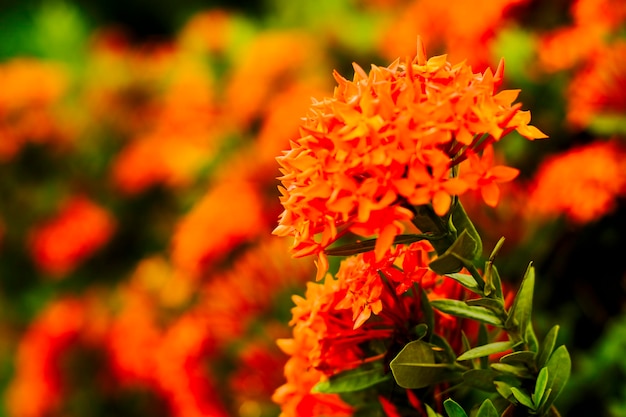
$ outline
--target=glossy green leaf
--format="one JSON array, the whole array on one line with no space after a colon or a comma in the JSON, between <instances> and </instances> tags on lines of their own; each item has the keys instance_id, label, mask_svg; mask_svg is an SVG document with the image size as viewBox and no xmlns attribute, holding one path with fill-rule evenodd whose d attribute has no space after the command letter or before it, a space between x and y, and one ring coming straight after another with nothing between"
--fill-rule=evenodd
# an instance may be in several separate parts
<instances>
[{"instance_id":1,"label":"glossy green leaf","mask_svg":"<svg viewBox=\"0 0 626 417\"><path fill-rule=\"evenodd\" d=\"M520 337L525 339L526 335L526 331L531 322L532 307L535 278L534 268L531 263L527 269L519 289L512 306L505 324L505 328L508 329L516 330Z\"/></svg>"},{"instance_id":2,"label":"glossy green leaf","mask_svg":"<svg viewBox=\"0 0 626 417\"><path fill-rule=\"evenodd\" d=\"M453 400L452 399L448 399L444 401L444 407L449 417L468 417L466 413L460 405Z\"/></svg>"},{"instance_id":3,"label":"glossy green leaf","mask_svg":"<svg viewBox=\"0 0 626 417\"><path fill-rule=\"evenodd\" d=\"M476 417L499 417L497 410L493 404L490 399L485 399L487 400L484 400L477 412Z\"/></svg>"},{"instance_id":4,"label":"glossy green leaf","mask_svg":"<svg viewBox=\"0 0 626 417\"><path fill-rule=\"evenodd\" d=\"M568 350L565 346L561 346L555 350L546 364L548 371L547 389L552 390L543 405L544 410L549 408L560 394L565 386L570 375L571 371L571 361Z\"/></svg>"},{"instance_id":5,"label":"glossy green leaf","mask_svg":"<svg viewBox=\"0 0 626 417\"><path fill-rule=\"evenodd\" d=\"M448 299L431 300L431 305L436 309L446 313L465 318L472 319L488 324L500 327L504 326L501 320L493 311L486 308L478 306L469 306L463 301Z\"/></svg>"},{"instance_id":6,"label":"glossy green leaf","mask_svg":"<svg viewBox=\"0 0 626 417\"><path fill-rule=\"evenodd\" d=\"M453 376L454 372L452 371L451 364L439 363L435 363L435 356L432 345L419 340L408 343L391 362L390 366L394 378L400 387L409 389L416 388L420 388L444 381Z\"/></svg>"},{"instance_id":7,"label":"glossy green leaf","mask_svg":"<svg viewBox=\"0 0 626 417\"><path fill-rule=\"evenodd\" d=\"M467 263L471 263L475 255L477 244L475 240L470 235L467 230L463 230L456 240L454 242L446 251L431 262L429 266L432 270L441 275L451 274L460 271ZM482 294L482 288L480 290Z\"/></svg>"},{"instance_id":8,"label":"glossy green leaf","mask_svg":"<svg viewBox=\"0 0 626 417\"><path fill-rule=\"evenodd\" d=\"M511 387L511 391L515 399L520 403L528 408L535 411L536 407L535 405L532 401L530 396L524 391L515 387Z\"/></svg>"},{"instance_id":9,"label":"glossy green leaf","mask_svg":"<svg viewBox=\"0 0 626 417\"><path fill-rule=\"evenodd\" d=\"M532 396L533 403L540 407L542 403L543 396L546 391L548 380L549 373L548 368L542 368L539 373L536 380L534 392Z\"/></svg>"},{"instance_id":10,"label":"glossy green leaf","mask_svg":"<svg viewBox=\"0 0 626 417\"><path fill-rule=\"evenodd\" d=\"M559 326L555 324L550 330L545 337L541 344L537 355L536 364L538 368L543 368L549 359L553 352L557 339L559 330Z\"/></svg>"},{"instance_id":11,"label":"glossy green leaf","mask_svg":"<svg viewBox=\"0 0 626 417\"><path fill-rule=\"evenodd\" d=\"M491 355L496 353L500 353L505 351L511 349L514 343L510 341L504 341L500 342L494 342L489 344L476 347L467 351L460 355L457 359L459 361L468 360Z\"/></svg>"},{"instance_id":12,"label":"glossy green leaf","mask_svg":"<svg viewBox=\"0 0 626 417\"><path fill-rule=\"evenodd\" d=\"M358 368L340 373L329 378L328 380L320 382L312 389L313 392L324 393L345 393L349 392L360 391L380 383L391 380L390 374L385 374L382 363L378 363L373 367L366 369Z\"/></svg>"}]
</instances>

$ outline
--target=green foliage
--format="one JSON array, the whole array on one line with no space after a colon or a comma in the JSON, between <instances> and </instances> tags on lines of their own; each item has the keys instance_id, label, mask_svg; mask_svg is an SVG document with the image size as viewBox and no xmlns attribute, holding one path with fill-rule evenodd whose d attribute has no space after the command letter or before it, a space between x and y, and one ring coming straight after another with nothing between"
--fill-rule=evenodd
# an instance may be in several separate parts
<instances>
[{"instance_id":1,"label":"green foliage","mask_svg":"<svg viewBox=\"0 0 626 417\"><path fill-rule=\"evenodd\" d=\"M312 390L312 392L323 393L346 393L364 390L380 383L390 381L391 375L383 373L383 366L381 362L374 362L371 366L358 368L340 373L329 378L328 380L319 382Z\"/></svg>"}]
</instances>

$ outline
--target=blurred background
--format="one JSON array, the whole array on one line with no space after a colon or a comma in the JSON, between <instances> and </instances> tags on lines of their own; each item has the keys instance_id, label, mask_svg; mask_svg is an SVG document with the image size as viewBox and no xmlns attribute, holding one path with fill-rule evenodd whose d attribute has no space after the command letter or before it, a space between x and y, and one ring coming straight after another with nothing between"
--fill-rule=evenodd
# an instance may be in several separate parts
<instances>
[{"instance_id":1,"label":"blurred background","mask_svg":"<svg viewBox=\"0 0 626 417\"><path fill-rule=\"evenodd\" d=\"M534 318L541 337L556 323L573 359L573 376L558 405L563 415L626 416L626 41L626 3L620 0L484 0L473 2L428 0L204 1L0 1L0 368L1 416L277 416L280 411L270 396L284 382L282 368L287 358L274 341L289 336L291 295L301 293L314 275L312 259L291 260L288 241L270 236L280 212L276 157L298 134L298 125L312 98L332 96L334 68L348 79L353 75L352 63L387 65L397 57L414 56L417 35L422 37L429 56L447 53L452 64L466 59L476 72L496 67L501 57L506 61L504 88L521 88L520 101L549 139L531 142L513 134L498 144L496 157L521 170L519 179L503 187L500 205L492 210L470 195L464 202L489 251L502 235L507 239L497 263L505 280L517 286L530 260L537 268Z\"/></svg>"}]
</instances>

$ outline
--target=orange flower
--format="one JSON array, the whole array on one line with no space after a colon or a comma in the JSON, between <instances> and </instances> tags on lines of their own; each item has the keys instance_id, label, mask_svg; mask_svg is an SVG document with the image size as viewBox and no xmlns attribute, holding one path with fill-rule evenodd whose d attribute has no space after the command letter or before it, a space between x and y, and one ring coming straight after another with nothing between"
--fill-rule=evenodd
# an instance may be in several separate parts
<instances>
[{"instance_id":1,"label":"orange flower","mask_svg":"<svg viewBox=\"0 0 626 417\"><path fill-rule=\"evenodd\" d=\"M42 143L47 142L63 142L67 140L61 126L57 112L58 103L66 92L68 80L65 72L62 67L53 64L26 58L17 58L0 65L0 77L2 84L0 91L0 150L0 161L8 160L14 156L26 142Z\"/></svg>"},{"instance_id":2,"label":"orange flower","mask_svg":"<svg viewBox=\"0 0 626 417\"><path fill-rule=\"evenodd\" d=\"M537 128L528 125L531 116L515 103L519 90L496 91L504 76L502 62L494 75L489 69L483 73L473 73L466 63L451 65L443 55L427 59L420 42L418 56L410 62L397 60L388 67L373 66L369 74L355 64L354 82L335 74L338 85L332 98L314 102L301 128L301 137L293 142L290 149L277 158L281 166L281 202L284 209L274 234L294 237L294 257L320 253L347 231L363 236L378 235L379 239L375 248L377 259L381 259L395 237L405 229L402 223L412 219L411 205L431 204L439 216L447 214L453 196L460 195L469 189L489 187L485 194L490 203L494 202L493 182L509 180L511 176L497 168L491 172L485 157L480 164L469 163L456 175L455 168L459 163L515 130L528 139L546 137ZM322 255L320 265L325 263Z\"/></svg>"},{"instance_id":3,"label":"orange flower","mask_svg":"<svg viewBox=\"0 0 626 417\"><path fill-rule=\"evenodd\" d=\"M16 366L15 374L6 391L6 403L9 414L16 417L42 417L50 415L55 415L62 403L65 388L64 383L64 375L60 367L62 355L80 338L81 333L87 324L85 306L81 301L73 299L61 299L47 306L30 325L20 341L17 349Z\"/></svg>"},{"instance_id":4,"label":"orange flower","mask_svg":"<svg viewBox=\"0 0 626 417\"><path fill-rule=\"evenodd\" d=\"M598 141L591 144L577 147L546 159L539 168L531 185L528 209L531 216L539 215L548 217L563 214L570 220L577 223L585 223L590 222L610 212L615 206L616 198L626 195L626 149L615 141L609 142Z\"/></svg>"},{"instance_id":5,"label":"orange flower","mask_svg":"<svg viewBox=\"0 0 626 417\"><path fill-rule=\"evenodd\" d=\"M604 116L624 118L626 114L626 97L622 92L626 84L626 73L624 69L626 62L626 42L618 41L611 45L599 49L589 57L588 64L576 74L570 83L568 90L568 99L567 118L575 127L584 128L593 123L595 118Z\"/></svg>"},{"instance_id":6,"label":"orange flower","mask_svg":"<svg viewBox=\"0 0 626 417\"><path fill-rule=\"evenodd\" d=\"M44 272L57 277L61 277L71 272L79 264L101 248L110 240L115 228L115 221L109 212L83 196L75 196L64 203L54 218L36 227L32 230L29 243L31 254L38 267Z\"/></svg>"},{"instance_id":7,"label":"orange flower","mask_svg":"<svg viewBox=\"0 0 626 417\"><path fill-rule=\"evenodd\" d=\"M237 246L256 239L260 231L265 229L262 203L259 193L251 183L243 181L233 180L220 183L207 193L178 224L172 240L172 258L176 266L193 277L198 277L211 266L225 257Z\"/></svg>"}]
</instances>

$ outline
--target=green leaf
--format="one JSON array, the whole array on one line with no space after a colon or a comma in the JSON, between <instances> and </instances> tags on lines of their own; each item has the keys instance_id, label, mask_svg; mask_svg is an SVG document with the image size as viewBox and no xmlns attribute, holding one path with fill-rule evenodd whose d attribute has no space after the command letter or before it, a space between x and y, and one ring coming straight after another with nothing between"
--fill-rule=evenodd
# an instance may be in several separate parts
<instances>
[{"instance_id":1,"label":"green leaf","mask_svg":"<svg viewBox=\"0 0 626 417\"><path fill-rule=\"evenodd\" d=\"M476 347L467 351L460 355L457 359L459 361L468 360L491 355L497 353L503 352L512 348L514 343L510 341L504 341L502 342L495 342L488 344Z\"/></svg>"},{"instance_id":2,"label":"green leaf","mask_svg":"<svg viewBox=\"0 0 626 417\"><path fill-rule=\"evenodd\" d=\"M513 352L500 358L500 362L512 365L522 365L528 367L526 368L532 369L534 365L535 361L535 353L528 351L516 351L518 352Z\"/></svg>"},{"instance_id":3,"label":"green leaf","mask_svg":"<svg viewBox=\"0 0 626 417\"><path fill-rule=\"evenodd\" d=\"M490 399L485 399L487 400L484 400L477 412L476 417L499 417L499 414L497 410L493 404Z\"/></svg>"},{"instance_id":4,"label":"green leaf","mask_svg":"<svg viewBox=\"0 0 626 417\"><path fill-rule=\"evenodd\" d=\"M414 327L414 332L416 339L416 340L420 340L424 338L428 333L429 329L428 325L424 323L421 323Z\"/></svg>"},{"instance_id":5,"label":"green leaf","mask_svg":"<svg viewBox=\"0 0 626 417\"><path fill-rule=\"evenodd\" d=\"M571 372L571 360L566 347L562 345L554 351L547 363L548 375L547 388L551 390L550 394L545 401L542 408L544 410L549 409L559 395L562 391L566 384Z\"/></svg>"},{"instance_id":6,"label":"green leaf","mask_svg":"<svg viewBox=\"0 0 626 417\"><path fill-rule=\"evenodd\" d=\"M452 399L448 399L444 401L444 407L449 417L468 417L467 415L461 406L453 400Z\"/></svg>"},{"instance_id":7,"label":"green leaf","mask_svg":"<svg viewBox=\"0 0 626 417\"><path fill-rule=\"evenodd\" d=\"M494 291L497 299L502 299L502 292L500 278L496 268L493 263L498 252L503 245L505 238L501 237L494 248L488 260L485 264L485 267L483 276L485 280L485 289L484 291L486 296L490 296Z\"/></svg>"},{"instance_id":8,"label":"green leaf","mask_svg":"<svg viewBox=\"0 0 626 417\"><path fill-rule=\"evenodd\" d=\"M438 299L431 301L431 305L435 308L445 313L451 314L460 317L476 320L481 322L499 327L503 326L501 319L492 311L486 308L478 306L470 306L462 301L450 299Z\"/></svg>"},{"instance_id":9,"label":"green leaf","mask_svg":"<svg viewBox=\"0 0 626 417\"><path fill-rule=\"evenodd\" d=\"M455 273L461 270L466 264L470 263L474 258L477 247L477 243L470 235L467 230L463 230L463 231L449 248L442 254L432 261L429 265L430 269L440 275L443 275ZM480 290L482 294L482 288Z\"/></svg>"},{"instance_id":10,"label":"green leaf","mask_svg":"<svg viewBox=\"0 0 626 417\"><path fill-rule=\"evenodd\" d=\"M473 305L480 306L487 308L493 311L499 315L504 315L504 306L502 301L498 299L490 298L480 298L476 299L466 300L466 304L473 306Z\"/></svg>"},{"instance_id":11,"label":"green leaf","mask_svg":"<svg viewBox=\"0 0 626 417\"><path fill-rule=\"evenodd\" d=\"M426 387L447 380L457 374L452 369L451 364L439 363L435 363L435 355L431 344L418 340L407 344L391 362L390 366L393 375L399 386L409 389Z\"/></svg>"},{"instance_id":12,"label":"green leaf","mask_svg":"<svg viewBox=\"0 0 626 417\"><path fill-rule=\"evenodd\" d=\"M515 387L511 387L511 391L516 400L523 405L532 410L535 410L536 408L535 404L532 401L530 397L526 392L519 389Z\"/></svg>"},{"instance_id":13,"label":"green leaf","mask_svg":"<svg viewBox=\"0 0 626 417\"><path fill-rule=\"evenodd\" d=\"M326 254L332 256L348 256L360 253L368 252L374 250L377 239L370 239L357 242L351 243L324 250ZM442 236L437 236L430 234L408 234L406 235L397 235L394 239L393 244L408 244L423 240L438 240L442 238Z\"/></svg>"},{"instance_id":14,"label":"green leaf","mask_svg":"<svg viewBox=\"0 0 626 417\"><path fill-rule=\"evenodd\" d=\"M427 417L443 417L442 415L434 411L428 404L424 404L426 409L427 415Z\"/></svg>"},{"instance_id":15,"label":"green leaf","mask_svg":"<svg viewBox=\"0 0 626 417\"><path fill-rule=\"evenodd\" d=\"M499 374L494 380L494 384L499 394L504 398L510 401L510 399L513 395L511 389L513 387L519 388L522 385L520 380L516 377L512 375L508 374Z\"/></svg>"},{"instance_id":16,"label":"green leaf","mask_svg":"<svg viewBox=\"0 0 626 417\"><path fill-rule=\"evenodd\" d=\"M559 329L559 325L553 326L544 339L542 344L540 346L537 356L537 360L536 364L538 368L543 368L552 354L555 346L558 335Z\"/></svg>"},{"instance_id":17,"label":"green leaf","mask_svg":"<svg viewBox=\"0 0 626 417\"><path fill-rule=\"evenodd\" d=\"M468 274L452 273L444 275L456 281L466 288L475 293L480 295L484 295L482 289L477 285L476 281L472 276Z\"/></svg>"},{"instance_id":18,"label":"green leaf","mask_svg":"<svg viewBox=\"0 0 626 417\"><path fill-rule=\"evenodd\" d=\"M514 300L513 305L510 310L505 325L505 329L516 330L520 338L526 341L526 331L531 321L532 308L535 276L534 268L531 262L527 269L517 294Z\"/></svg>"},{"instance_id":19,"label":"green leaf","mask_svg":"<svg viewBox=\"0 0 626 417\"><path fill-rule=\"evenodd\" d=\"M523 378L531 378L532 376L528 369L524 366L518 366L502 363L494 363L489 366L495 370L503 373L512 375Z\"/></svg>"},{"instance_id":20,"label":"green leaf","mask_svg":"<svg viewBox=\"0 0 626 417\"><path fill-rule=\"evenodd\" d=\"M452 348L449 343L447 339L435 333L433 333L431 337L431 342L434 350L436 354L436 358L440 358L438 362L453 363L456 358L456 352Z\"/></svg>"},{"instance_id":21,"label":"green leaf","mask_svg":"<svg viewBox=\"0 0 626 417\"><path fill-rule=\"evenodd\" d=\"M475 245L473 251L470 253L466 254L465 259L472 261L481 256L482 254L482 240L474 225L464 209L461 203L457 200L452 211L451 216L452 221L460 236L465 232L471 237Z\"/></svg>"},{"instance_id":22,"label":"green leaf","mask_svg":"<svg viewBox=\"0 0 626 417\"><path fill-rule=\"evenodd\" d=\"M533 403L540 407L542 403L543 396L546 391L548 380L549 373L548 368L542 368L539 373L536 380L534 392L532 396Z\"/></svg>"},{"instance_id":23,"label":"green leaf","mask_svg":"<svg viewBox=\"0 0 626 417\"><path fill-rule=\"evenodd\" d=\"M391 380L390 374L385 374L382 363L378 362L372 369L364 369L358 368L340 373L329 378L328 380L320 382L313 387L312 392L323 393L345 393L363 390L382 382Z\"/></svg>"},{"instance_id":24,"label":"green leaf","mask_svg":"<svg viewBox=\"0 0 626 417\"><path fill-rule=\"evenodd\" d=\"M489 392L495 392L496 388L494 383L495 379L499 374L491 369L472 369L463 373L463 380L465 384L478 389Z\"/></svg>"}]
</instances>

